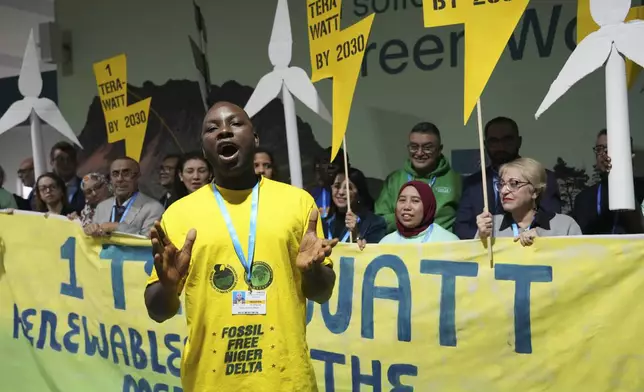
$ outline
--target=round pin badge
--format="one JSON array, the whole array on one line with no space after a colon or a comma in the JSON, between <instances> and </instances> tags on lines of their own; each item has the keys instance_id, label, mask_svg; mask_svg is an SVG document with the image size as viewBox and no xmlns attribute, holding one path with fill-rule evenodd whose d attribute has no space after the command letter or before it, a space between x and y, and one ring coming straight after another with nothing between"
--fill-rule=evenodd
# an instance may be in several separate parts
<instances>
[{"instance_id":1,"label":"round pin badge","mask_svg":"<svg viewBox=\"0 0 644 392\"><path fill-rule=\"evenodd\" d=\"M255 261L252 266L251 273L251 277L250 286L254 289L259 290L263 290L270 286L273 280L273 271L271 267L266 263L261 261Z\"/></svg>"},{"instance_id":2,"label":"round pin badge","mask_svg":"<svg viewBox=\"0 0 644 392\"><path fill-rule=\"evenodd\" d=\"M237 275L234 269L230 265L220 264L216 264L211 272L210 277L211 284L213 288L217 291L221 293L226 293L231 291L234 287L237 282Z\"/></svg>"}]
</instances>

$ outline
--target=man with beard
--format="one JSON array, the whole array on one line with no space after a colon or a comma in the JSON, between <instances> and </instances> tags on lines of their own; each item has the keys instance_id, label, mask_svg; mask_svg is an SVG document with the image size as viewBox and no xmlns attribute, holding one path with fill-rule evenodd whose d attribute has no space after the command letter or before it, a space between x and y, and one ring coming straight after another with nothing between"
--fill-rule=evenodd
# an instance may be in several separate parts
<instances>
[{"instance_id":1,"label":"man with beard","mask_svg":"<svg viewBox=\"0 0 644 392\"><path fill-rule=\"evenodd\" d=\"M304 190L254 174L254 157L259 141L247 114L237 105L221 101L212 107L205 116L201 137L204 154L212 165L215 176L214 182L173 203L163 215L162 222L156 222L151 234L155 268L145 291L145 301L150 317L159 323L172 318L179 310L179 295L185 289L185 309L189 334L182 357L181 376L183 390L187 392L240 391L318 391L306 339L306 299L324 303L330 298L335 282L335 275L328 257L338 240L324 240L318 210L312 197Z\"/></svg>"},{"instance_id":2,"label":"man with beard","mask_svg":"<svg viewBox=\"0 0 644 392\"><path fill-rule=\"evenodd\" d=\"M488 208L491 214L502 214L503 212L498 192L495 185L498 181L498 173L499 167L520 157L519 152L522 141L517 124L514 120L504 117L497 117L486 124L484 132L486 151L491 162L487 169ZM459 205L454 226L454 232L460 239L473 239L477 231L476 216L483 211L483 195L481 170L464 179L462 196ZM539 201L539 208L552 213L561 213L561 200L557 181L553 172L546 169L547 177L547 183L545 191Z\"/></svg>"}]
</instances>

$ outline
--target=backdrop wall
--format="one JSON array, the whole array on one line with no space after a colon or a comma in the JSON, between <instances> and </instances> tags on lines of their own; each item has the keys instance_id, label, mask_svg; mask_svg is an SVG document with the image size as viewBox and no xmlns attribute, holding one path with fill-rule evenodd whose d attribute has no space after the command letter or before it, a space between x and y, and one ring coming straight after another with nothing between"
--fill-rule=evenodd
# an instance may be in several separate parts
<instances>
[{"instance_id":1,"label":"backdrop wall","mask_svg":"<svg viewBox=\"0 0 644 392\"><path fill-rule=\"evenodd\" d=\"M351 162L372 177L383 178L405 160L407 133L417 121L433 121L442 130L446 156L453 150L477 148L475 115L466 126L462 126L463 88L463 26L427 29L423 27L421 0L345 0L343 27L373 11L377 12L353 106L347 137ZM484 121L500 115L512 117L519 123L524 141L521 154L537 158L551 168L559 156L578 167L592 168L594 135L605 125L604 73L599 71L579 83L537 122L534 113L574 46L576 1L560 0L539 0L532 2L514 34L482 97ZM97 93L92 67L94 62L122 53L128 54L128 83L138 87L148 82L160 87L172 79L197 79L187 35L197 36L191 0L157 2L153 0L113 0L108 2L57 0L56 18L61 27L73 31L74 75L59 77L59 104L70 124L79 131L87 124L89 107ZM209 41L207 46L212 83L219 86L230 79L251 87L271 69L267 49L277 1L199 1L206 21ZM289 3L294 39L293 63L309 71L305 2L301 0ZM644 121L642 82L640 77L630 95L632 133L636 144L644 144L641 128ZM310 124L316 141L323 147L330 145L330 127L298 102L297 115ZM324 81L316 85L324 101L331 107L331 82Z\"/></svg>"}]
</instances>

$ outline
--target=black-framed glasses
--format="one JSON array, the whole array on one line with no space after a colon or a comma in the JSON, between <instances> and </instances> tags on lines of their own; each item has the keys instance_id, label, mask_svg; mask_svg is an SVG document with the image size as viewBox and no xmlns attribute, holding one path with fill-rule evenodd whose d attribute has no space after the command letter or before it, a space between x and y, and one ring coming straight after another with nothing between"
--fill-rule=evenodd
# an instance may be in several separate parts
<instances>
[{"instance_id":1,"label":"black-framed glasses","mask_svg":"<svg viewBox=\"0 0 644 392\"><path fill-rule=\"evenodd\" d=\"M495 184L496 189L500 192L503 188L507 186L510 191L516 191L525 186L530 184L530 182L526 181L521 181L513 179L507 182L500 180Z\"/></svg>"},{"instance_id":2,"label":"black-framed glasses","mask_svg":"<svg viewBox=\"0 0 644 392\"><path fill-rule=\"evenodd\" d=\"M134 178L138 173L129 169L124 169L119 171L117 170L112 170L110 174L112 179L116 179L120 177L121 178L127 180Z\"/></svg>"},{"instance_id":3,"label":"black-framed glasses","mask_svg":"<svg viewBox=\"0 0 644 392\"><path fill-rule=\"evenodd\" d=\"M408 149L410 153L417 153L421 151L426 154L431 154L437 150L438 148L439 147L432 144L426 144L420 145L415 143L411 143L409 144L408 145Z\"/></svg>"},{"instance_id":4,"label":"black-framed glasses","mask_svg":"<svg viewBox=\"0 0 644 392\"><path fill-rule=\"evenodd\" d=\"M42 193L46 193L55 191L59 189L58 185L54 184L50 184L52 185L39 185L38 188L39 192Z\"/></svg>"},{"instance_id":5,"label":"black-framed glasses","mask_svg":"<svg viewBox=\"0 0 644 392\"><path fill-rule=\"evenodd\" d=\"M594 153L598 155L603 154L605 154L607 151L607 145L597 144L599 145L594 146L593 149Z\"/></svg>"}]
</instances>

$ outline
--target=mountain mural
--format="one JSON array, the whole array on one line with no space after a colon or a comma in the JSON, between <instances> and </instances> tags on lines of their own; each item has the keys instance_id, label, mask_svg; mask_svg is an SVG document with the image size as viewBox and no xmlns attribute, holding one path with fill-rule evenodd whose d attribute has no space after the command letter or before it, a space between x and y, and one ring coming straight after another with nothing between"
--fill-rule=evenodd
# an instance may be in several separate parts
<instances>
[{"instance_id":1,"label":"mountain mural","mask_svg":"<svg viewBox=\"0 0 644 392\"><path fill-rule=\"evenodd\" d=\"M146 81L142 87L128 85L128 102L135 102L148 97L152 98L147 131L140 162L142 173L141 189L152 195L160 195L162 190L157 183L158 173L157 169L166 154L194 151L201 149L200 135L203 118L205 113L198 83L187 80L170 80L161 86ZM103 113L101 109L99 98L95 97L89 107L87 118L79 139L84 148L78 151L80 164L79 173L95 171L107 173L110 161L125 154L125 145L123 141L108 145ZM275 99L255 116L252 120L260 139L260 144L274 152L279 179L288 183L288 157L283 107L280 99ZM316 141L310 125L298 118L298 127L303 173L305 185L310 185L314 182L313 167L315 157L322 153L323 149ZM228 101L243 107L254 91L252 87L242 85L235 81L229 81L220 86L213 85L208 100L211 105L220 101Z\"/></svg>"}]
</instances>

